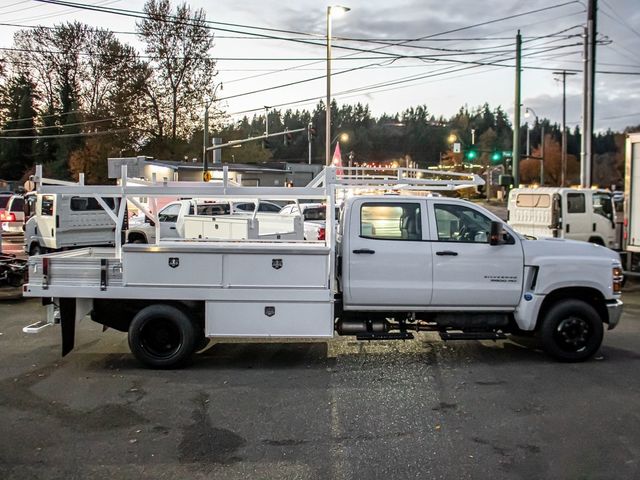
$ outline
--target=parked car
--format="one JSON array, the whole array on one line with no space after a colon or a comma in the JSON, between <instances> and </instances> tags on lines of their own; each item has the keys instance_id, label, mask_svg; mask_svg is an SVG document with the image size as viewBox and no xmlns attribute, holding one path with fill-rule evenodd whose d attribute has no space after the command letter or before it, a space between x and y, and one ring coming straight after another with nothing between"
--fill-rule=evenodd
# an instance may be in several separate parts
<instances>
[{"instance_id":1,"label":"parked car","mask_svg":"<svg viewBox=\"0 0 640 480\"><path fill-rule=\"evenodd\" d=\"M280 214L288 215L300 213L303 217L304 221L304 226L305 240L325 240L326 212L326 206L321 203L303 203L297 204L293 204L287 205L280 210ZM339 219L339 207L336 207L336 219Z\"/></svg>"},{"instance_id":2,"label":"parked car","mask_svg":"<svg viewBox=\"0 0 640 480\"><path fill-rule=\"evenodd\" d=\"M215 216L252 214L256 209L256 205L254 201L240 202L235 202L198 199L184 199L167 204L157 213L160 226L160 237L165 239L172 238L184 238L185 232L184 220L186 216L196 215L201 216ZM156 232L155 226L146 216L145 218L130 222L126 238L128 243L154 243ZM280 212L281 207L275 203L260 201L257 207L257 214L276 214Z\"/></svg>"},{"instance_id":3,"label":"parked car","mask_svg":"<svg viewBox=\"0 0 640 480\"><path fill-rule=\"evenodd\" d=\"M0 213L1 215L4 211L9 200L13 195L13 193L4 191L0 191Z\"/></svg>"},{"instance_id":4,"label":"parked car","mask_svg":"<svg viewBox=\"0 0 640 480\"><path fill-rule=\"evenodd\" d=\"M0 226L3 234L19 234L23 233L24 221L25 216L24 211L24 197L21 195L12 195L8 200L3 211L0 214Z\"/></svg>"}]
</instances>

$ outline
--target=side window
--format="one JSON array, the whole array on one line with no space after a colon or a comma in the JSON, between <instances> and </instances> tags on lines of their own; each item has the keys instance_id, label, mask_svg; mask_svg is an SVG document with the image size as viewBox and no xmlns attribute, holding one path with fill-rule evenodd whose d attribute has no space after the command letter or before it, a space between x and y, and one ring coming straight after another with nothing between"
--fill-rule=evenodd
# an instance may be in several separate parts
<instances>
[{"instance_id":1,"label":"side window","mask_svg":"<svg viewBox=\"0 0 640 480\"><path fill-rule=\"evenodd\" d=\"M177 222L179 213L181 208L181 204L174 204L166 207L159 212L158 218L160 222Z\"/></svg>"},{"instance_id":2,"label":"side window","mask_svg":"<svg viewBox=\"0 0 640 480\"><path fill-rule=\"evenodd\" d=\"M24 209L25 219L28 219L35 214L37 197L35 195L31 195L26 197L24 204Z\"/></svg>"},{"instance_id":3,"label":"side window","mask_svg":"<svg viewBox=\"0 0 640 480\"><path fill-rule=\"evenodd\" d=\"M102 207L98 201L93 197L79 197L75 196L70 199L70 207L71 211L91 211L102 210ZM102 199L112 211L115 207L114 199L108 197Z\"/></svg>"},{"instance_id":4,"label":"side window","mask_svg":"<svg viewBox=\"0 0 640 480\"><path fill-rule=\"evenodd\" d=\"M14 212L23 212L24 210L24 199L21 197L14 197L13 201L11 205L11 211Z\"/></svg>"},{"instance_id":5,"label":"side window","mask_svg":"<svg viewBox=\"0 0 640 480\"><path fill-rule=\"evenodd\" d=\"M438 241L460 242L473 243L488 243L490 234L491 224L491 220L473 209L465 206L446 204L435 204L434 207L437 227Z\"/></svg>"},{"instance_id":6,"label":"side window","mask_svg":"<svg viewBox=\"0 0 640 480\"><path fill-rule=\"evenodd\" d=\"M54 198L53 196L45 195L47 196L42 196L41 203L41 212L40 212L42 216L53 216L54 202Z\"/></svg>"},{"instance_id":7,"label":"side window","mask_svg":"<svg viewBox=\"0 0 640 480\"><path fill-rule=\"evenodd\" d=\"M518 194L516 198L516 204L518 207L539 208L548 208L550 205L550 196L547 194Z\"/></svg>"},{"instance_id":8,"label":"side window","mask_svg":"<svg viewBox=\"0 0 640 480\"><path fill-rule=\"evenodd\" d=\"M571 214L578 213L586 213L585 200L585 195L582 193L568 193L567 196L567 212Z\"/></svg>"},{"instance_id":9,"label":"side window","mask_svg":"<svg viewBox=\"0 0 640 480\"><path fill-rule=\"evenodd\" d=\"M610 220L613 220L613 213L612 200L610 194L604 193L593 193L593 211L594 213L605 217Z\"/></svg>"},{"instance_id":10,"label":"side window","mask_svg":"<svg viewBox=\"0 0 640 480\"><path fill-rule=\"evenodd\" d=\"M280 211L280 207L276 205L268 203L260 203L259 206L258 211L263 212L268 212L277 213Z\"/></svg>"},{"instance_id":11,"label":"side window","mask_svg":"<svg viewBox=\"0 0 640 480\"><path fill-rule=\"evenodd\" d=\"M361 206L360 227L360 235L367 238L389 240L422 240L421 210L419 203L366 203Z\"/></svg>"}]
</instances>

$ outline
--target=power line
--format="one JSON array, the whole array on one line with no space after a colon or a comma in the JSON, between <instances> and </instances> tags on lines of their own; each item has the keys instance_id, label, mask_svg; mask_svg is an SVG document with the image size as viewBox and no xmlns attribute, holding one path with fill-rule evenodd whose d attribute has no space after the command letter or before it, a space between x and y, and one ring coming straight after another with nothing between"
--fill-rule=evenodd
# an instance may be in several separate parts
<instances>
[{"instance_id":1,"label":"power line","mask_svg":"<svg viewBox=\"0 0 640 480\"><path fill-rule=\"evenodd\" d=\"M131 128L112 130L91 132L87 132L68 134L37 135L29 136L4 136L0 135L0 140L18 140L31 139L35 140L42 139L61 138L78 137L97 136L128 132L133 129L138 129L135 127L129 127Z\"/></svg>"}]
</instances>

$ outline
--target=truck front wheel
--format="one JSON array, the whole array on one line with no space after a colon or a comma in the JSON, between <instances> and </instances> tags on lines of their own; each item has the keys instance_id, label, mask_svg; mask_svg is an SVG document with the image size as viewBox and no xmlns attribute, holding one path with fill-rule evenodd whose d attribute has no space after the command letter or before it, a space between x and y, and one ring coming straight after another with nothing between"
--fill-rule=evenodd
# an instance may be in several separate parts
<instances>
[{"instance_id":1,"label":"truck front wheel","mask_svg":"<svg viewBox=\"0 0 640 480\"><path fill-rule=\"evenodd\" d=\"M597 352L601 345L603 337L603 321L593 307L584 301L573 299L566 299L557 302L547 311L543 319L539 333L541 341L546 351L556 359L566 362L580 362L588 359Z\"/></svg>"},{"instance_id":2,"label":"truck front wheel","mask_svg":"<svg viewBox=\"0 0 640 480\"><path fill-rule=\"evenodd\" d=\"M158 304L148 306L137 313L130 324L128 336L129 345L132 353L140 362L150 367L160 369L180 368L189 361L196 348L197 334L196 326L186 313L176 307L169 305Z\"/></svg>"}]
</instances>

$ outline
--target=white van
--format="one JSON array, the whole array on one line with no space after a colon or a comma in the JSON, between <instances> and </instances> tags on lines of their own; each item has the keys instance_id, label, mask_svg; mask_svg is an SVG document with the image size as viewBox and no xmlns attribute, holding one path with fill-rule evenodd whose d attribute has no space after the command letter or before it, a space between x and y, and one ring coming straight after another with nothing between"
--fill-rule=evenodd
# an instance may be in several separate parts
<instances>
[{"instance_id":1,"label":"white van","mask_svg":"<svg viewBox=\"0 0 640 480\"><path fill-rule=\"evenodd\" d=\"M108 215L94 198L59 194L36 194L27 199L27 208L32 210L27 215L32 214L25 224L24 241L25 252L32 256L52 251L77 247L114 245L114 238L115 224ZM117 201L112 198L104 198L105 203L117 213Z\"/></svg>"},{"instance_id":2,"label":"white van","mask_svg":"<svg viewBox=\"0 0 640 480\"><path fill-rule=\"evenodd\" d=\"M539 238L552 237L585 241L602 245L614 249L619 248L616 231L614 203L611 192L605 190L566 188L540 187L538 188L519 188L511 190L508 202L508 223L519 233Z\"/></svg>"}]
</instances>

